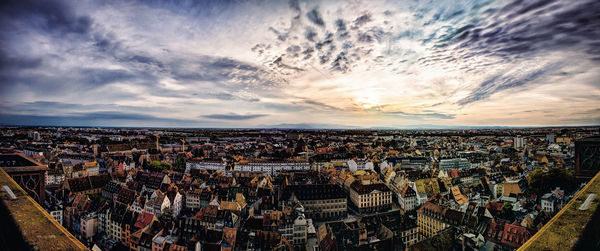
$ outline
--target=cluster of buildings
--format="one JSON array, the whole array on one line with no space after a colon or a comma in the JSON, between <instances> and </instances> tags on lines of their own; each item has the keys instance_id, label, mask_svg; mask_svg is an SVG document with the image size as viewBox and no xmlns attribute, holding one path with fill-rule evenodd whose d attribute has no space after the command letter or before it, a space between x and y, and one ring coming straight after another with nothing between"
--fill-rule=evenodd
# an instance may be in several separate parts
<instances>
[{"instance_id":1,"label":"cluster of buildings","mask_svg":"<svg viewBox=\"0 0 600 251\"><path fill-rule=\"evenodd\" d=\"M312 131L278 130L169 130L98 128L32 128L9 127L0 129L0 165L58 222L89 248L97 250L343 250L355 249L404 250L437 249L435 245L446 242L448 249L513 250L524 244L570 200L591 172L589 150L598 148L598 128L555 128L425 131L390 131L330 130Z\"/></svg>"}]
</instances>

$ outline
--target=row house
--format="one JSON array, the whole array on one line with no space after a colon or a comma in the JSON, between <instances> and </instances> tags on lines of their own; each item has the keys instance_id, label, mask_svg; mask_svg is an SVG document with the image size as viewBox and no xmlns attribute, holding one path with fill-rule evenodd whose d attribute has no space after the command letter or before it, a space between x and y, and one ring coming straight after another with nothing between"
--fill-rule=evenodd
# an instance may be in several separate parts
<instances>
[{"instance_id":1,"label":"row house","mask_svg":"<svg viewBox=\"0 0 600 251\"><path fill-rule=\"evenodd\" d=\"M148 200L146 200L144 208L144 212L150 213L158 217L158 216L163 215L162 214L166 209L171 207L171 202L167 196L159 190L156 190Z\"/></svg>"},{"instance_id":2,"label":"row house","mask_svg":"<svg viewBox=\"0 0 600 251\"><path fill-rule=\"evenodd\" d=\"M185 204L186 208L194 210L196 210L207 206L211 198L212 193L211 195L210 189L193 189L185 192Z\"/></svg>"},{"instance_id":3,"label":"row house","mask_svg":"<svg viewBox=\"0 0 600 251\"><path fill-rule=\"evenodd\" d=\"M398 201L400 206L403 210L408 211L412 210L418 207L419 206L419 202L417 197L417 193L413 187L407 184L404 187L398 194Z\"/></svg>"}]
</instances>

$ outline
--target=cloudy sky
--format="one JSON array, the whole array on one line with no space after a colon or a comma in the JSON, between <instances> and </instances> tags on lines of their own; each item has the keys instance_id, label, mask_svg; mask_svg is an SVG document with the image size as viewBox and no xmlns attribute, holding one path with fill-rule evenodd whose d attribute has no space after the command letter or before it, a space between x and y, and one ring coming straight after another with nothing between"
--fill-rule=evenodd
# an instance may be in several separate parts
<instances>
[{"instance_id":1,"label":"cloudy sky","mask_svg":"<svg viewBox=\"0 0 600 251\"><path fill-rule=\"evenodd\" d=\"M122 126L226 127L408 127L418 125L459 126L509 126L600 125L600 0L533 1L487 0L407 1L174 1L68 1L10 0L0 3L0 124Z\"/></svg>"}]
</instances>

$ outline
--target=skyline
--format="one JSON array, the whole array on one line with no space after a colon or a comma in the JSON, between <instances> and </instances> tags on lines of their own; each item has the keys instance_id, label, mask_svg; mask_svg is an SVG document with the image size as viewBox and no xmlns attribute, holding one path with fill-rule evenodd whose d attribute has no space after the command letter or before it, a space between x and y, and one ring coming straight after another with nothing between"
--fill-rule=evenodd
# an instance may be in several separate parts
<instances>
[{"instance_id":1,"label":"skyline","mask_svg":"<svg viewBox=\"0 0 600 251\"><path fill-rule=\"evenodd\" d=\"M600 9L600 2L589 0L573 1L378 1L337 3L330 1L230 1L217 3L206 1L178 4L156 1L145 2L7 1L0 9L0 99L0 125L25 125L226 128L237 128L320 125L324 128L406 128L425 125L438 127L535 126L580 126L600 124L600 19L594 11Z\"/></svg>"}]
</instances>

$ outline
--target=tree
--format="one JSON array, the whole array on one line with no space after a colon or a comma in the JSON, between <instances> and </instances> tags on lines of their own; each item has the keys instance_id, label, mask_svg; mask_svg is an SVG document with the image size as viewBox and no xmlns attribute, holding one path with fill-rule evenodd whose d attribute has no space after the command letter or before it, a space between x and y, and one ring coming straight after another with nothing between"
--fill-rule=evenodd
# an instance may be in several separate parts
<instances>
[{"instance_id":1,"label":"tree","mask_svg":"<svg viewBox=\"0 0 600 251\"><path fill-rule=\"evenodd\" d=\"M168 170L172 168L171 164L170 164L166 162L157 161L153 161L148 165L148 169L152 171L157 171Z\"/></svg>"},{"instance_id":2,"label":"tree","mask_svg":"<svg viewBox=\"0 0 600 251\"><path fill-rule=\"evenodd\" d=\"M173 219L173 215L171 210L170 207L167 207L163 209L161 213L161 220L166 221L171 221Z\"/></svg>"},{"instance_id":3,"label":"tree","mask_svg":"<svg viewBox=\"0 0 600 251\"><path fill-rule=\"evenodd\" d=\"M512 203L508 202L504 202L504 203L501 210L500 214L500 218L507 219L507 220L511 220L513 212L512 211L512 207L513 207Z\"/></svg>"},{"instance_id":4,"label":"tree","mask_svg":"<svg viewBox=\"0 0 600 251\"><path fill-rule=\"evenodd\" d=\"M194 158L200 157L204 157L204 152L202 148L193 148L192 151L191 151Z\"/></svg>"},{"instance_id":5,"label":"tree","mask_svg":"<svg viewBox=\"0 0 600 251\"><path fill-rule=\"evenodd\" d=\"M574 174L573 170L568 170L564 168L560 167L554 167L546 170L545 168L537 168L531 171L527 176L528 180L528 187L530 191L540 196L544 194L549 192L556 187L560 187L566 191L570 193L576 189L578 185L576 180Z\"/></svg>"},{"instance_id":6,"label":"tree","mask_svg":"<svg viewBox=\"0 0 600 251\"><path fill-rule=\"evenodd\" d=\"M174 162L174 164L173 165L176 170L184 170L186 166L186 161L185 157L181 156L178 156Z\"/></svg>"}]
</instances>

